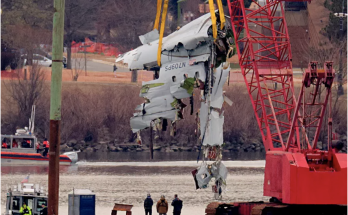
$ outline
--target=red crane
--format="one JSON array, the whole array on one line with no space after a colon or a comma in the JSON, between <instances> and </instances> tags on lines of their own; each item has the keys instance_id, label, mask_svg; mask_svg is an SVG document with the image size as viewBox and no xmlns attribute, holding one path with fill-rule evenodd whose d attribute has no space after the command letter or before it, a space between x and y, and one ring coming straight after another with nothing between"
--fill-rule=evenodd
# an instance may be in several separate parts
<instances>
[{"instance_id":1,"label":"red crane","mask_svg":"<svg viewBox=\"0 0 348 215\"><path fill-rule=\"evenodd\" d=\"M241 69L253 107L266 151L266 161L264 181L264 196L270 196L272 201L284 205L343 205L347 206L347 154L339 153L332 148L332 136L331 101L331 89L335 73L332 67L332 62L325 62L323 69L319 69L318 62L310 62L308 69L304 72L302 87L297 101L295 95L293 77L291 47L282 2L278 0L252 1L255 6L253 9L245 8L244 0L228 0L229 12ZM328 150L318 149L317 143L328 105ZM246 208L257 210L254 203L242 203ZM325 88L325 95L318 95ZM241 213L242 209L239 209L239 214L248 214L247 212ZM323 101L319 100L324 97Z\"/></svg>"}]
</instances>

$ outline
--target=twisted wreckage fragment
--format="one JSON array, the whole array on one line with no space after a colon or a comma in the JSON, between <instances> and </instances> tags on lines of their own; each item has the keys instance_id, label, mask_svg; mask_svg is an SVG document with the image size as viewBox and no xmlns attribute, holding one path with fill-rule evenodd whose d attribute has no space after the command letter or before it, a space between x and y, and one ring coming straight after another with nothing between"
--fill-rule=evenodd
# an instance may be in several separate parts
<instances>
[{"instance_id":1,"label":"twisted wreckage fragment","mask_svg":"<svg viewBox=\"0 0 348 215\"><path fill-rule=\"evenodd\" d=\"M144 103L136 107L136 112L129 122L133 131L140 139L140 131L151 126L156 130L159 123L165 128L169 119L172 125L172 134L175 134L176 122L183 118L182 111L186 106L181 100L188 98L193 102L193 90L198 87L201 91L201 106L199 111L200 137L204 157L201 166L192 172L196 183L196 188L206 188L210 180L215 179L213 187L216 197L221 197L222 188L226 185L227 170L221 161L222 157L221 153L223 142L223 126L224 118L222 108L224 101L231 106L232 102L224 95L223 86L229 75L229 65L226 61L227 56L231 57L233 39L230 25L226 24L222 30L218 29L218 36L214 41L212 30L212 23L210 14L206 14L184 26L163 39L161 61L161 67L157 66L156 58L158 43L158 33L156 29L140 37L143 45L118 57L115 61L127 64L130 70L142 69L155 70L159 77L153 81L143 82L140 94L145 99ZM219 15L217 17L218 28L220 24Z\"/></svg>"}]
</instances>

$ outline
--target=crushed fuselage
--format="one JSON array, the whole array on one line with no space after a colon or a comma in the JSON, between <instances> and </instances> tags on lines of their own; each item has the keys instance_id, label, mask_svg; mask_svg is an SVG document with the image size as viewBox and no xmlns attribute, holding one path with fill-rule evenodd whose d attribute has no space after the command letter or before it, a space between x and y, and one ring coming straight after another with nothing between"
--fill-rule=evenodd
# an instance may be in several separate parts
<instances>
[{"instance_id":1,"label":"crushed fuselage","mask_svg":"<svg viewBox=\"0 0 348 215\"><path fill-rule=\"evenodd\" d=\"M182 100L188 98L192 99L194 87L201 89L201 106L198 114L199 118L201 146L205 157L203 163L194 176L197 188L206 188L211 179L215 178L215 189L218 197L221 193L221 189L225 184L225 180L227 176L227 171L221 160L221 147L223 144L223 126L224 118L222 108L223 103L226 99L223 91L223 87L229 75L229 63L225 62L228 54L233 41L231 29L227 23L224 28L218 32L218 37L215 41L212 35L212 25L210 14L206 14L177 30L163 39L161 58L161 66L157 67L157 54L158 40L150 41L156 38L157 29L140 37L144 44L136 49L126 53L118 58L115 62L122 62L127 65L130 70L142 69L159 70L159 78L151 81L144 82L139 96L145 98L145 102L136 107L136 112L129 122L133 132L138 132L151 126L155 128L161 123L171 121L172 134L175 135L176 122L183 118L182 110L186 106ZM228 98L227 104L232 104Z\"/></svg>"}]
</instances>

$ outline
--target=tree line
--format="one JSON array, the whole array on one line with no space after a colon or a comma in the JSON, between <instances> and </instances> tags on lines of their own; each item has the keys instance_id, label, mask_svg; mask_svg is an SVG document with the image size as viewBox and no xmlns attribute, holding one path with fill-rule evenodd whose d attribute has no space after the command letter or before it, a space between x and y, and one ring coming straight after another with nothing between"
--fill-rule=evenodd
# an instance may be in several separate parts
<instances>
[{"instance_id":1,"label":"tree line","mask_svg":"<svg viewBox=\"0 0 348 215\"><path fill-rule=\"evenodd\" d=\"M157 0L91 0L87 1L81 0L65 0L65 9L64 42L64 47L67 47L67 68L71 70L71 45L72 41L81 42L86 37L90 37L98 41L116 45L122 53L135 48L141 44L138 37L152 30L156 14ZM37 50L40 44L51 44L52 40L53 16L54 11L53 0L18 0L14 1L8 0L1 1L2 14L1 25L2 37L1 41L3 46L9 47L17 50L21 50L21 54L26 54L30 55ZM169 11L173 17L173 21L165 34L176 29L177 7L177 0L170 0ZM198 5L202 0L194 0L185 2L180 7L198 11ZM196 8L192 7L192 2L197 4Z\"/></svg>"}]
</instances>

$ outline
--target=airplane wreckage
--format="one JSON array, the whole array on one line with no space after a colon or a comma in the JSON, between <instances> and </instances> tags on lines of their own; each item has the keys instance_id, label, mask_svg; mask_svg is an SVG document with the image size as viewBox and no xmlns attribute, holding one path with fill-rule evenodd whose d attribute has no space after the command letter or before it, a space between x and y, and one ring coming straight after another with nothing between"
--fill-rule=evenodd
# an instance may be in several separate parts
<instances>
[{"instance_id":1,"label":"airplane wreckage","mask_svg":"<svg viewBox=\"0 0 348 215\"><path fill-rule=\"evenodd\" d=\"M211 14L206 14L187 24L163 39L160 64L156 61L159 35L157 29L139 37L143 45L118 57L115 61L128 65L129 70L154 70L157 79L142 83L140 95L146 101L136 107L136 112L130 120L132 131L137 134L138 141L140 137L140 131L153 126L154 130L161 126L166 128L167 120L171 120L171 134L175 136L176 122L183 118L183 110L186 106L181 100L189 98L192 105L194 87L201 90L201 105L197 113L199 120L201 148L204 156L200 167L192 172L196 185L196 189L207 188L209 182L214 180L213 190L216 198L221 198L221 193L226 187L227 169L222 162L223 129L224 117L222 106L224 102L232 106L232 101L224 95L223 87L229 76L229 63L225 60L233 55L234 40L232 30L229 22L225 22L225 16L216 11L212 14L216 17L216 32L214 36Z\"/></svg>"}]
</instances>

